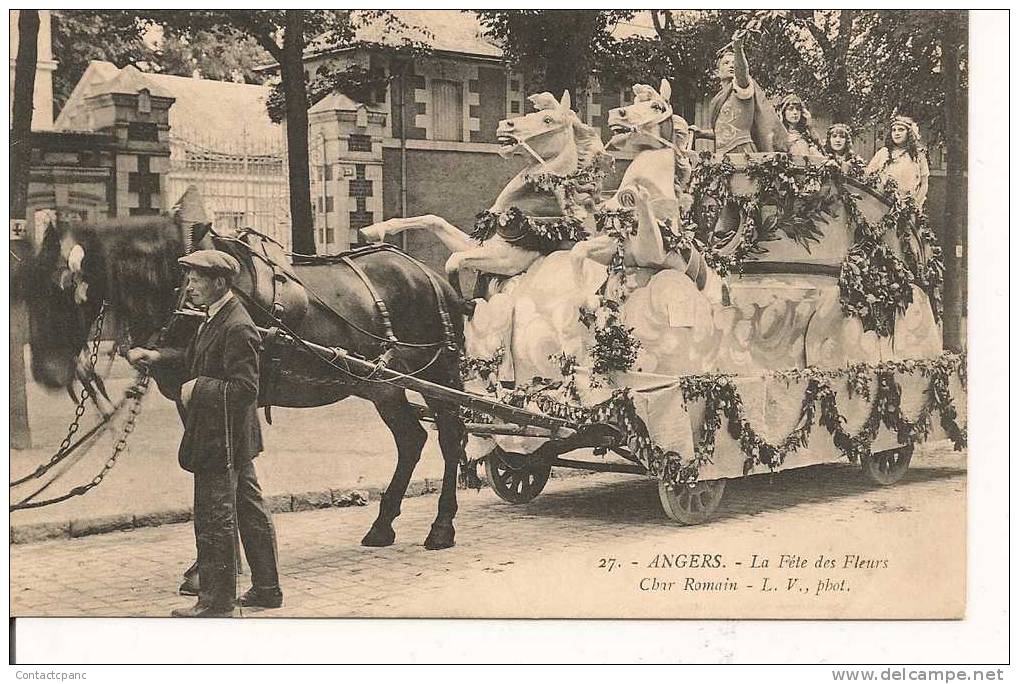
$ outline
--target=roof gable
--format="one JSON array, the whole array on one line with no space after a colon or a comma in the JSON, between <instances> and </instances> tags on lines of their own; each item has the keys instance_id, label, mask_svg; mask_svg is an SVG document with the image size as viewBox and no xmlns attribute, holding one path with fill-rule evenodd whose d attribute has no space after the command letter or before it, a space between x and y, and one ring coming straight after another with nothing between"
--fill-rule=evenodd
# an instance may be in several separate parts
<instances>
[{"instance_id":1,"label":"roof gable","mask_svg":"<svg viewBox=\"0 0 1019 684\"><path fill-rule=\"evenodd\" d=\"M103 61L91 61L57 119L55 126L58 130L89 130L86 101L89 97L107 93L135 93L146 87L152 96L173 98L174 102L169 111L170 137L198 142L218 151L231 151L246 149L280 148L283 144L283 131L281 126L270 121L266 109L266 101L272 89L264 86L141 72L131 65L120 69L113 64Z\"/></svg>"}]
</instances>

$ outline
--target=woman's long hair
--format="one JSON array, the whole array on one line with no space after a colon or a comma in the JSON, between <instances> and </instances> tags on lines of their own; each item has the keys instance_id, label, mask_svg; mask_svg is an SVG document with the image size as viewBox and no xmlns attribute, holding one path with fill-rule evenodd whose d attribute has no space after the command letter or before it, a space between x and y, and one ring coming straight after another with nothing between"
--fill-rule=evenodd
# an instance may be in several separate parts
<instances>
[{"instance_id":1,"label":"woman's long hair","mask_svg":"<svg viewBox=\"0 0 1019 684\"><path fill-rule=\"evenodd\" d=\"M902 147L913 160L915 162L919 162L921 154L925 153L919 133L917 124L911 118L900 116L895 116L887 127L883 145L889 150L889 160L891 157L891 151L899 147L898 145L893 142L891 132L892 127L897 124L902 125L906 128L907 132L906 140Z\"/></svg>"},{"instance_id":2,"label":"woman's long hair","mask_svg":"<svg viewBox=\"0 0 1019 684\"><path fill-rule=\"evenodd\" d=\"M779 110L779 115L783 125L787 131L791 129L797 131L805 140L816 148L820 149L821 145L817 137L809 124L809 120L811 116L801 99L795 95L787 95L781 102ZM797 107L801 115L800 120L795 124L791 125L786 121L785 114L786 109L793 106Z\"/></svg>"}]
</instances>

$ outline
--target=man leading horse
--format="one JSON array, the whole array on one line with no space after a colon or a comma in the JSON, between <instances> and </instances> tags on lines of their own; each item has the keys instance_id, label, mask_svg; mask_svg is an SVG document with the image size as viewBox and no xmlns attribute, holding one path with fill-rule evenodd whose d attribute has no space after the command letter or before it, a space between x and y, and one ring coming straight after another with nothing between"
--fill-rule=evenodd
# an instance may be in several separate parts
<instances>
[{"instance_id":1,"label":"man leading horse","mask_svg":"<svg viewBox=\"0 0 1019 684\"><path fill-rule=\"evenodd\" d=\"M247 311L229 289L241 268L234 256L215 250L199 250L177 260L187 271L187 294L191 303L206 311L206 318L187 348L131 349L126 358L134 365L153 365L174 368L185 373L178 404L186 424L178 455L181 468L194 474L194 521L200 582L198 602L190 608L173 610L174 617L225 617L233 614L236 595L236 547L234 541L238 528L251 570L252 586L237 602L242 606L278 607L283 603L279 585L276 537L271 515L264 501L252 461L262 450L262 438L257 413L260 336Z\"/></svg>"}]
</instances>

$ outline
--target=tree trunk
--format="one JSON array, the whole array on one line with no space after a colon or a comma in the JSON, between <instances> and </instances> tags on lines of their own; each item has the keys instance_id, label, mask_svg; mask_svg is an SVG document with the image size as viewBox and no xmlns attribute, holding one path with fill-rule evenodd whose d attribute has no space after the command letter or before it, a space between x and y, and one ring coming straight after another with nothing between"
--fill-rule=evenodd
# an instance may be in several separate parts
<instances>
[{"instance_id":1,"label":"tree trunk","mask_svg":"<svg viewBox=\"0 0 1019 684\"><path fill-rule=\"evenodd\" d=\"M828 92L836 95L833 105L832 117L834 122L848 123L852 116L848 83L848 54L851 41L854 10L846 9L840 11L839 18L839 32L834 47L834 66Z\"/></svg>"},{"instance_id":2,"label":"tree trunk","mask_svg":"<svg viewBox=\"0 0 1019 684\"><path fill-rule=\"evenodd\" d=\"M14 78L14 99L11 136L10 219L26 219L27 199L30 181L32 142L31 126L34 104L34 92L38 47L39 14L37 10L20 10L18 22L19 39ZM31 444L27 406L26 381L24 363L24 345L27 340L24 305L21 300L12 300L9 336L9 384L11 392L9 409L10 425L10 447L17 449L29 448ZM13 279L18 277L19 266L31 253L31 239L10 240L11 267L9 271ZM11 288L16 292L22 288Z\"/></svg>"},{"instance_id":3,"label":"tree trunk","mask_svg":"<svg viewBox=\"0 0 1019 684\"><path fill-rule=\"evenodd\" d=\"M945 16L942 31L942 57L945 94L944 108L946 144L946 183L945 222L943 232L945 261L944 300L944 346L954 351L963 351L966 346L965 334L967 237L967 141L968 97L962 82L960 67L967 50L968 38L968 19L965 11L948 11Z\"/></svg>"},{"instance_id":4,"label":"tree trunk","mask_svg":"<svg viewBox=\"0 0 1019 684\"><path fill-rule=\"evenodd\" d=\"M285 97L287 133L290 204L292 228L292 249L295 253L312 254L316 252L315 241L314 218L311 199L309 157L308 118L308 102L303 63L305 10L286 10L286 20L280 64L281 82Z\"/></svg>"},{"instance_id":5,"label":"tree trunk","mask_svg":"<svg viewBox=\"0 0 1019 684\"><path fill-rule=\"evenodd\" d=\"M16 60L13 116L11 136L11 148L10 207L11 218L26 219L27 199L31 160L31 127L34 105L34 89L37 59L37 46L39 23L39 15L37 10L24 10L19 13L18 28L19 42Z\"/></svg>"}]
</instances>

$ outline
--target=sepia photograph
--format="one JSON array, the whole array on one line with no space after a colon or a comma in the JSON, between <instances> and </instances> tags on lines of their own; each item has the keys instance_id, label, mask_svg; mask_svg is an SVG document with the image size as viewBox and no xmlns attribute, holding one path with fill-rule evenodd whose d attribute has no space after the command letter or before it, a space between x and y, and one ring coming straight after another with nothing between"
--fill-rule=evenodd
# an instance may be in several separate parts
<instances>
[{"instance_id":1,"label":"sepia photograph","mask_svg":"<svg viewBox=\"0 0 1019 684\"><path fill-rule=\"evenodd\" d=\"M965 620L968 608L968 399L970 13L964 10L474 10L442 9L146 10L10 9L9 617L40 618L218 618L225 631L233 621L310 618Z\"/></svg>"}]
</instances>

